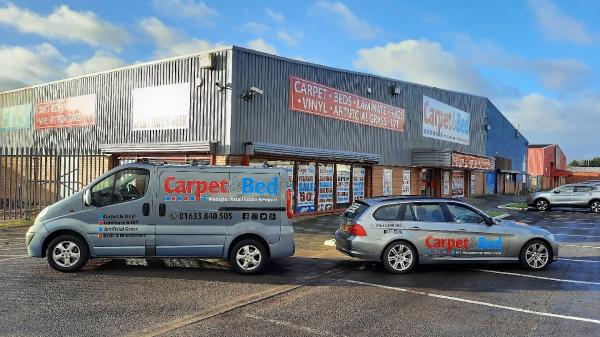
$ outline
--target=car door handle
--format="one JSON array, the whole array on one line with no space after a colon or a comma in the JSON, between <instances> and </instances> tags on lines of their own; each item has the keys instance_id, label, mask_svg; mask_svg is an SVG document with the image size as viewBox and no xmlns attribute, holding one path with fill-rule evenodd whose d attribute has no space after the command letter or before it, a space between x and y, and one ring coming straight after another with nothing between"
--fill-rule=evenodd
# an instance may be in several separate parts
<instances>
[{"instance_id":1,"label":"car door handle","mask_svg":"<svg viewBox=\"0 0 600 337\"><path fill-rule=\"evenodd\" d=\"M464 228L461 228L457 229L457 231L466 231L466 229Z\"/></svg>"},{"instance_id":2,"label":"car door handle","mask_svg":"<svg viewBox=\"0 0 600 337\"><path fill-rule=\"evenodd\" d=\"M164 217L166 214L166 204L162 203L160 203L159 206L159 216Z\"/></svg>"},{"instance_id":3,"label":"car door handle","mask_svg":"<svg viewBox=\"0 0 600 337\"><path fill-rule=\"evenodd\" d=\"M150 204L148 203L144 203L142 208L143 214L143 216L149 216L150 212Z\"/></svg>"},{"instance_id":4,"label":"car door handle","mask_svg":"<svg viewBox=\"0 0 600 337\"><path fill-rule=\"evenodd\" d=\"M410 228L412 229L419 229L421 228L417 226L413 226L413 227Z\"/></svg>"}]
</instances>

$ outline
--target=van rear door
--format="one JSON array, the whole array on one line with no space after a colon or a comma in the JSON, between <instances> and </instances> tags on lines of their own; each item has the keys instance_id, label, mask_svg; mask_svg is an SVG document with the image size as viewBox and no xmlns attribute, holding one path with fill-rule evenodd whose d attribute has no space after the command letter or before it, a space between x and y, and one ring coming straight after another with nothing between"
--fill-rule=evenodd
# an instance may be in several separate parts
<instances>
[{"instance_id":1,"label":"van rear door","mask_svg":"<svg viewBox=\"0 0 600 337\"><path fill-rule=\"evenodd\" d=\"M231 213L218 210L228 197L229 171L217 172L193 168L171 168L159 169L159 184L156 204L158 208L158 212L156 227L156 256L185 256L222 257L226 231L231 219Z\"/></svg>"}]
</instances>

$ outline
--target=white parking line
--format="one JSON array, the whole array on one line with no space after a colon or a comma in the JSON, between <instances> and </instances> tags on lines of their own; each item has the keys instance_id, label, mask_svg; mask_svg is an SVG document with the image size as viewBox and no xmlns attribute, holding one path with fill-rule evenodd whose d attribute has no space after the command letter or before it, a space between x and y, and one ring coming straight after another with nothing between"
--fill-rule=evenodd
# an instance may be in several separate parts
<instances>
[{"instance_id":1,"label":"white parking line","mask_svg":"<svg viewBox=\"0 0 600 337\"><path fill-rule=\"evenodd\" d=\"M500 274L504 275L517 276L522 277L531 278L561 282L581 284L597 285L600 286L600 282L582 281L576 280L562 279L531 275L527 274L522 274L509 272L505 272L493 270L481 269L471 269L471 270L483 272L488 273Z\"/></svg>"},{"instance_id":2,"label":"white parking line","mask_svg":"<svg viewBox=\"0 0 600 337\"><path fill-rule=\"evenodd\" d=\"M564 315L545 312L541 312L525 309L479 301L472 300L456 297L443 295L412 290L403 288L387 286L378 284L345 279L343 281L354 284L365 285L391 290L415 294L454 301L473 304L519 312L542 316L578 321L600 324L600 320L588 318Z\"/></svg>"},{"instance_id":3,"label":"white parking line","mask_svg":"<svg viewBox=\"0 0 600 337\"><path fill-rule=\"evenodd\" d=\"M326 330L312 328L307 326L298 325L288 321L270 319L254 315L248 314L247 313L246 317L277 325L302 331L312 334L322 336L335 336L333 337L340 336Z\"/></svg>"},{"instance_id":4,"label":"white parking line","mask_svg":"<svg viewBox=\"0 0 600 337\"><path fill-rule=\"evenodd\" d=\"M600 249L600 247L596 246L578 245L569 244L565 244L561 243L560 246L569 247L585 248Z\"/></svg>"},{"instance_id":5,"label":"white parking line","mask_svg":"<svg viewBox=\"0 0 600 337\"><path fill-rule=\"evenodd\" d=\"M600 260L587 260L577 259L563 258L559 258L559 260L571 261L576 262L594 263L600 263Z\"/></svg>"}]
</instances>

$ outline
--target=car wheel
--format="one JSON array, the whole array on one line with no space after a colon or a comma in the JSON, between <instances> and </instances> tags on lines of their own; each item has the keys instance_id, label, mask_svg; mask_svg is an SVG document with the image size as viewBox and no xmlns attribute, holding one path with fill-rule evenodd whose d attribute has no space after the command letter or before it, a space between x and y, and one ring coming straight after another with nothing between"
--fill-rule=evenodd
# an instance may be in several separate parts
<instances>
[{"instance_id":1,"label":"car wheel","mask_svg":"<svg viewBox=\"0 0 600 337\"><path fill-rule=\"evenodd\" d=\"M46 253L49 265L55 270L63 272L73 272L82 268L89 258L89 252L87 244L79 238L73 235L61 235L52 240L48 246Z\"/></svg>"},{"instance_id":2,"label":"car wheel","mask_svg":"<svg viewBox=\"0 0 600 337\"><path fill-rule=\"evenodd\" d=\"M538 211L545 211L550 209L550 205L547 200L542 199L540 199L535 202L535 206Z\"/></svg>"},{"instance_id":3,"label":"car wheel","mask_svg":"<svg viewBox=\"0 0 600 337\"><path fill-rule=\"evenodd\" d=\"M235 245L231 252L229 260L231 267L236 271L242 274L258 274L264 270L269 261L269 257L265 248L258 240L247 239L249 240L243 240Z\"/></svg>"},{"instance_id":4,"label":"car wheel","mask_svg":"<svg viewBox=\"0 0 600 337\"><path fill-rule=\"evenodd\" d=\"M600 213L600 201L596 200L592 202L591 201L590 207L592 211L592 212L596 213Z\"/></svg>"},{"instance_id":5,"label":"car wheel","mask_svg":"<svg viewBox=\"0 0 600 337\"><path fill-rule=\"evenodd\" d=\"M531 240L524 246L521 252L520 259L521 264L526 268L533 270L542 270L546 268L549 264L551 260L550 248L546 242L539 240Z\"/></svg>"},{"instance_id":6,"label":"car wheel","mask_svg":"<svg viewBox=\"0 0 600 337\"><path fill-rule=\"evenodd\" d=\"M383 265L387 271L398 274L402 274L410 272L414 268L417 263L417 254L412 245L404 241L399 241L391 244L385 249L382 258Z\"/></svg>"}]
</instances>

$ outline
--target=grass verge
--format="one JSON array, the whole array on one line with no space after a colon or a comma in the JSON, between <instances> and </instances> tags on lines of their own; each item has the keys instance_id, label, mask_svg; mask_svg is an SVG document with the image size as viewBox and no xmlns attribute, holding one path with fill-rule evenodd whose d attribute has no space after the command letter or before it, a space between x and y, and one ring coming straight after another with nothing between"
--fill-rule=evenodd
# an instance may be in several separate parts
<instances>
[{"instance_id":1,"label":"grass verge","mask_svg":"<svg viewBox=\"0 0 600 337\"><path fill-rule=\"evenodd\" d=\"M8 228L23 227L27 227L32 225L33 221L34 220L18 219L14 219L10 220L0 220L0 229Z\"/></svg>"}]
</instances>

